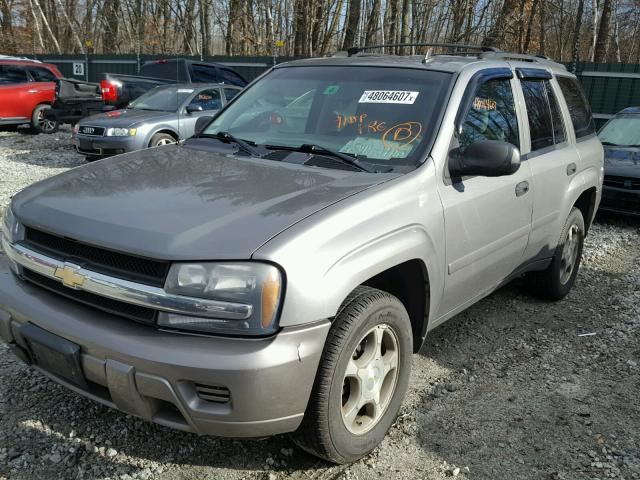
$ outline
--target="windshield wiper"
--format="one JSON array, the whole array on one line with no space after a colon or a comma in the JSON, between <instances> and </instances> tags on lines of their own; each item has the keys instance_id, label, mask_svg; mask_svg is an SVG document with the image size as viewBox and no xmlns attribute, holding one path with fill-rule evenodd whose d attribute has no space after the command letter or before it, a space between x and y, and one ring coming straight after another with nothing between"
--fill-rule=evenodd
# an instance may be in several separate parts
<instances>
[{"instance_id":1,"label":"windshield wiper","mask_svg":"<svg viewBox=\"0 0 640 480\"><path fill-rule=\"evenodd\" d=\"M298 147L273 145L266 145L265 148L275 150L297 151L297 152L327 155L338 159L347 164L355 167L362 171L370 173L377 173L377 171L369 168L360 163L356 155L351 155L336 151L320 146L313 144L304 144Z\"/></svg>"},{"instance_id":2,"label":"windshield wiper","mask_svg":"<svg viewBox=\"0 0 640 480\"><path fill-rule=\"evenodd\" d=\"M202 133L196 136L196 138L212 138L224 141L232 142L238 145L239 149L252 156L257 157L262 157L261 153L247 142L234 136L228 132L219 132L216 134L208 134Z\"/></svg>"}]
</instances>

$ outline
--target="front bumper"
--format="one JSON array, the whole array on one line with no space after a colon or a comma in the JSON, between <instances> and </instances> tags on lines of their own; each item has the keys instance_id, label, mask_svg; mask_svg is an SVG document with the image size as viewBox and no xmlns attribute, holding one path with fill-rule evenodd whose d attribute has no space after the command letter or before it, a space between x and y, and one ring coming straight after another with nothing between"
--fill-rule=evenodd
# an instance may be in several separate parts
<instances>
[{"instance_id":1,"label":"front bumper","mask_svg":"<svg viewBox=\"0 0 640 480\"><path fill-rule=\"evenodd\" d=\"M107 157L124 153L130 152L144 148L143 141L141 138L135 136L123 137L113 137L91 136L76 134L72 141L78 153L88 156L97 157Z\"/></svg>"},{"instance_id":2,"label":"front bumper","mask_svg":"<svg viewBox=\"0 0 640 480\"><path fill-rule=\"evenodd\" d=\"M599 209L601 211L634 216L640 216L640 190L635 190L624 188L613 187L604 185L603 190L602 197Z\"/></svg>"},{"instance_id":3,"label":"front bumper","mask_svg":"<svg viewBox=\"0 0 640 480\"><path fill-rule=\"evenodd\" d=\"M294 431L300 424L310 395L329 326L327 321L301 327L284 329L274 337L259 339L226 338L183 334L162 331L93 309L64 298L23 281L9 270L6 258L0 254L0 336L20 355L28 347L20 333L20 326L28 322L79 345L81 350L81 366L88 385L88 389L81 389L45 371L49 377L79 393L111 407L159 424L200 434L235 437L257 437ZM207 390L228 389L229 401L207 401Z\"/></svg>"}]
</instances>

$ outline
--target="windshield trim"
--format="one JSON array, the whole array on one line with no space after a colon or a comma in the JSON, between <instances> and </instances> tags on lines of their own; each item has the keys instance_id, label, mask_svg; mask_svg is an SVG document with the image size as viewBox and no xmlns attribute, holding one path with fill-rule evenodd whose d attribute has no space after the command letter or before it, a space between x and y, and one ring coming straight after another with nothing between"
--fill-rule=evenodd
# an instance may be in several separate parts
<instances>
[{"instance_id":1,"label":"windshield trim","mask_svg":"<svg viewBox=\"0 0 640 480\"><path fill-rule=\"evenodd\" d=\"M430 136L423 144L419 152L417 152L415 162L399 163L394 166L403 169L411 166L413 171L426 163L431 154L435 143L441 131L444 117L451 99L453 90L459 78L459 72L453 72L442 69L428 68L418 65L405 65L349 64L324 64L302 65L294 62L275 65L257 77L228 102L213 116L209 122L202 130L204 132L208 129L218 116L225 112L227 108L244 95L258 82L276 70L288 68L367 68L384 68L398 70L408 70L430 72L435 72L449 76L450 80L445 88L443 88L443 100L438 112L434 116L433 130L434 134ZM384 166L384 164L373 162L366 162L374 166Z\"/></svg>"}]
</instances>

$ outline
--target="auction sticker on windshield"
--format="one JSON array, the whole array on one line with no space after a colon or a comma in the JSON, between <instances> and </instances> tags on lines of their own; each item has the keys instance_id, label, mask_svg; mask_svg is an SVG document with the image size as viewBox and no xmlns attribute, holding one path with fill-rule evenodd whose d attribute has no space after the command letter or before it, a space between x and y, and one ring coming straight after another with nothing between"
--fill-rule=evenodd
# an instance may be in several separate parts
<instances>
[{"instance_id":1,"label":"auction sticker on windshield","mask_svg":"<svg viewBox=\"0 0 640 480\"><path fill-rule=\"evenodd\" d=\"M414 103L420 93L416 91L390 91L368 90L369 91L364 91L358 102L361 103L378 103L401 104L414 104Z\"/></svg>"}]
</instances>

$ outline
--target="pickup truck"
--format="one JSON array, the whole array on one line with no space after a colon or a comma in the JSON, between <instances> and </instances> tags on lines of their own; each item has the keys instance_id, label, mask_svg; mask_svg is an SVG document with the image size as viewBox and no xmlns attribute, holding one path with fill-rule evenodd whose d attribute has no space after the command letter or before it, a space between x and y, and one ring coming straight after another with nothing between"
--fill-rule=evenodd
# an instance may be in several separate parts
<instances>
[{"instance_id":1,"label":"pickup truck","mask_svg":"<svg viewBox=\"0 0 640 480\"><path fill-rule=\"evenodd\" d=\"M201 83L206 84L221 83L242 87L247 86L247 81L233 69L223 65L186 59L168 59L145 62L141 67L138 75L129 75L106 73L98 84L61 78L56 89L56 97L53 107L47 116L60 122L74 124L84 117L106 111L124 108L132 101L153 88L166 84L187 83Z\"/></svg>"},{"instance_id":2,"label":"pickup truck","mask_svg":"<svg viewBox=\"0 0 640 480\"><path fill-rule=\"evenodd\" d=\"M293 432L292 438L302 449L335 463L354 462L376 448L395 421L411 378L412 354L422 349L427 333L515 278L522 278L533 294L553 302L568 295L578 276L583 245L602 195L603 149L577 78L561 65L544 58L463 45L467 55L399 56L358 53L279 64L244 90L185 142L135 151L82 166L33 185L14 196L5 214L1 241L7 261L0 260L0 335L18 357L66 387L101 403L158 424L200 434L234 437L256 437ZM15 414L7 403L4 415Z\"/></svg>"}]
</instances>

